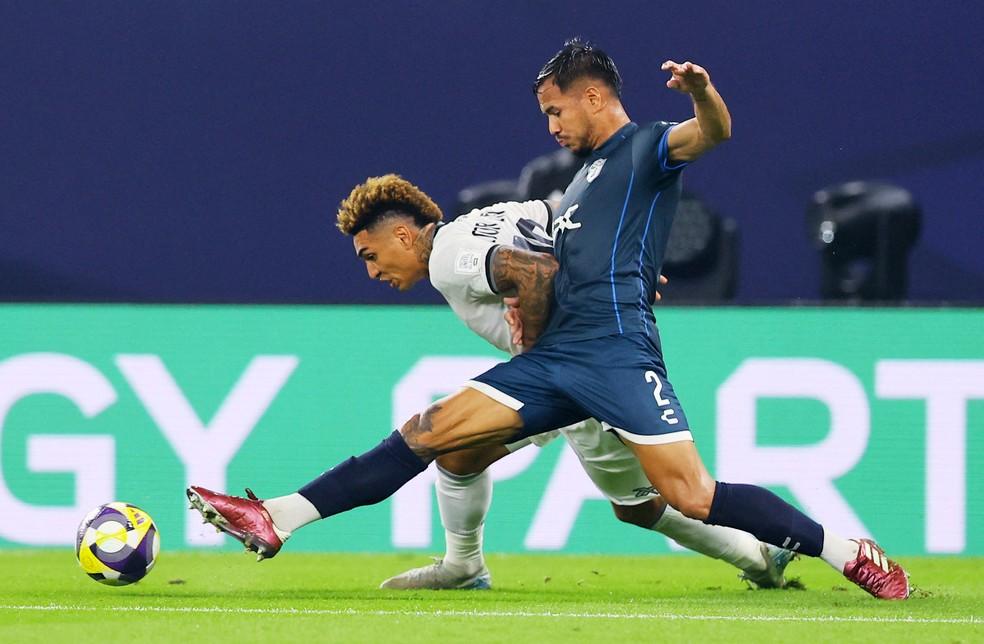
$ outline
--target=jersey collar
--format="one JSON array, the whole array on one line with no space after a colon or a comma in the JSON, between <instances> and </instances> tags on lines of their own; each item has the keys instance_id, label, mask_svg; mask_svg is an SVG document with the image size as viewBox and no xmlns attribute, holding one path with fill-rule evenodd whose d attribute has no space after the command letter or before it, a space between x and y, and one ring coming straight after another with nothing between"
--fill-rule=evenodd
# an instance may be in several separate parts
<instances>
[{"instance_id":1,"label":"jersey collar","mask_svg":"<svg viewBox=\"0 0 984 644\"><path fill-rule=\"evenodd\" d=\"M607 140L599 147L594 150L589 157L589 161L609 156L608 155L613 151L633 134L639 127L635 122L629 122L618 130Z\"/></svg>"}]
</instances>

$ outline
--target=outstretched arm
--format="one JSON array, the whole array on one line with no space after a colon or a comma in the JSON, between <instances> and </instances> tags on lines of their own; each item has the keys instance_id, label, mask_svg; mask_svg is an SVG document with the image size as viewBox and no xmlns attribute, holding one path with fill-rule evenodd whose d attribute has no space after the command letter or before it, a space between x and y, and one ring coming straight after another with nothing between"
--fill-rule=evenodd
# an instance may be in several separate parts
<instances>
[{"instance_id":1,"label":"outstretched arm","mask_svg":"<svg viewBox=\"0 0 984 644\"><path fill-rule=\"evenodd\" d=\"M670 160L681 162L692 161L731 136L731 116L722 98L710 81L709 75L705 69L690 62L680 64L673 61L666 61L662 66L662 70L670 72L672 76L666 83L667 87L689 95L693 102L695 117L677 125L669 132L667 140Z\"/></svg>"},{"instance_id":2,"label":"outstretched arm","mask_svg":"<svg viewBox=\"0 0 984 644\"><path fill-rule=\"evenodd\" d=\"M519 314L522 327L522 345L528 348L532 346L543 331L549 316L553 290L553 279L558 267L556 259L548 254L538 253L507 246L499 246L493 252L490 266L496 289L500 293L514 295L518 298Z\"/></svg>"}]
</instances>

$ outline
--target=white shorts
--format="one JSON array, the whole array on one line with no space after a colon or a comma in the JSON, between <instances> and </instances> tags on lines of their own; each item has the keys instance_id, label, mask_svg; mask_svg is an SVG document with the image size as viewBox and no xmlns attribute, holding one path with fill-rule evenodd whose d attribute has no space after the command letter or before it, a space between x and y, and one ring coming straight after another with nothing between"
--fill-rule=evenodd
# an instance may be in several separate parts
<instances>
[{"instance_id":1,"label":"white shorts","mask_svg":"<svg viewBox=\"0 0 984 644\"><path fill-rule=\"evenodd\" d=\"M592 418L570 426L524 439L507 445L507 449L513 452L532 443L540 448L562 434L577 455L589 477L603 494L614 504L628 506L642 504L657 495L633 452L612 433L604 430L600 422Z\"/></svg>"}]
</instances>

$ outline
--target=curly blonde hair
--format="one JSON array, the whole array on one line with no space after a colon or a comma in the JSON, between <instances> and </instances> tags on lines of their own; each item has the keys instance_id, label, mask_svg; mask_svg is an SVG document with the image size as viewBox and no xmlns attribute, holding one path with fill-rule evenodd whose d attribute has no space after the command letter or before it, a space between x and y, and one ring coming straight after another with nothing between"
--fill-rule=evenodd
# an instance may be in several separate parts
<instances>
[{"instance_id":1,"label":"curly blonde hair","mask_svg":"<svg viewBox=\"0 0 984 644\"><path fill-rule=\"evenodd\" d=\"M371 177L353 189L348 197L340 203L337 215L337 227L347 235L354 235L361 231L372 227L379 221L390 216L397 215L412 217L417 225L422 227L430 223L441 221L443 217L441 210L428 195L419 188L396 174L389 174L377 177Z\"/></svg>"}]
</instances>

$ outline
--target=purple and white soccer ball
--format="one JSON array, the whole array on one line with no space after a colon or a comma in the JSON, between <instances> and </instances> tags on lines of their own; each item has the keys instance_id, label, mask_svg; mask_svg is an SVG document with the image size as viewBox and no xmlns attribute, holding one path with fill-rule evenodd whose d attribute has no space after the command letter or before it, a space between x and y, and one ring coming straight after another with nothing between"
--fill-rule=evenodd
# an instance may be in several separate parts
<instances>
[{"instance_id":1,"label":"purple and white soccer ball","mask_svg":"<svg viewBox=\"0 0 984 644\"><path fill-rule=\"evenodd\" d=\"M80 525L77 533L76 552L80 566L89 577L106 585L119 586L135 583L147 575L155 564L160 545L159 533L151 517L138 507L122 502L111 502L98 507L87 514Z\"/></svg>"}]
</instances>

